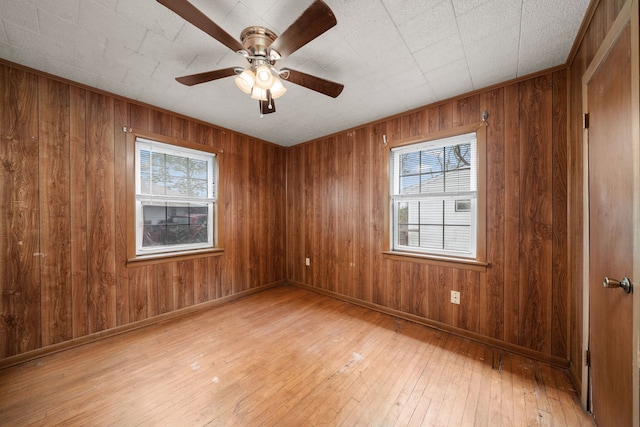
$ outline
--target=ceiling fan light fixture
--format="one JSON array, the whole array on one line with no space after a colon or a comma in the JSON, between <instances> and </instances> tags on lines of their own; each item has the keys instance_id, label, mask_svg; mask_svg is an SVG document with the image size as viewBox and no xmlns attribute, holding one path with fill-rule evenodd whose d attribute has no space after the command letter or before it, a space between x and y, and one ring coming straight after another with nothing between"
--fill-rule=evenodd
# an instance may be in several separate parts
<instances>
[{"instance_id":1,"label":"ceiling fan light fixture","mask_svg":"<svg viewBox=\"0 0 640 427\"><path fill-rule=\"evenodd\" d=\"M246 27L241 33L239 42L187 0L157 0L163 5L212 37L248 61L249 67L232 67L184 76L175 79L180 83L190 86L227 77L235 76L235 84L243 92L260 101L261 114L276 112L273 100L282 96L287 90L283 85L281 79L334 98L340 94L344 85L290 69L278 70L275 66L276 62L296 51L337 24L336 17L323 0L316 0L279 36L271 30L261 26Z\"/></svg>"},{"instance_id":2,"label":"ceiling fan light fixture","mask_svg":"<svg viewBox=\"0 0 640 427\"><path fill-rule=\"evenodd\" d=\"M257 67L255 75L256 77L255 82L256 86L266 90L270 88L272 84L274 77L269 67L265 65L261 65Z\"/></svg>"},{"instance_id":3,"label":"ceiling fan light fixture","mask_svg":"<svg viewBox=\"0 0 640 427\"><path fill-rule=\"evenodd\" d=\"M247 94L251 94L255 81L255 76L253 72L249 69L245 69L241 74L235 77L235 83L238 88L243 92Z\"/></svg>"},{"instance_id":4,"label":"ceiling fan light fixture","mask_svg":"<svg viewBox=\"0 0 640 427\"><path fill-rule=\"evenodd\" d=\"M285 86L282 83L280 79L274 76L273 78L273 82L270 89L271 94L273 99L276 99L282 96L287 90Z\"/></svg>"}]
</instances>

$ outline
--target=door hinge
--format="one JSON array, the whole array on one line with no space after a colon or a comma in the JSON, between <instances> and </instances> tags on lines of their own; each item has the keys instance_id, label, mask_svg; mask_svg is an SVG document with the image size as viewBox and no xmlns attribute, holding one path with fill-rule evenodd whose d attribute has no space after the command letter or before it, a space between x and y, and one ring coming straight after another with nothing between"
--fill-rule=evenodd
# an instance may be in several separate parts
<instances>
[{"instance_id":1,"label":"door hinge","mask_svg":"<svg viewBox=\"0 0 640 427\"><path fill-rule=\"evenodd\" d=\"M583 114L583 127L584 129L588 129L589 127L589 115L590 114L587 113Z\"/></svg>"},{"instance_id":2,"label":"door hinge","mask_svg":"<svg viewBox=\"0 0 640 427\"><path fill-rule=\"evenodd\" d=\"M585 365L586 367L590 367L591 362L590 357L590 352L589 350L585 350L585 358L584 356Z\"/></svg>"}]
</instances>

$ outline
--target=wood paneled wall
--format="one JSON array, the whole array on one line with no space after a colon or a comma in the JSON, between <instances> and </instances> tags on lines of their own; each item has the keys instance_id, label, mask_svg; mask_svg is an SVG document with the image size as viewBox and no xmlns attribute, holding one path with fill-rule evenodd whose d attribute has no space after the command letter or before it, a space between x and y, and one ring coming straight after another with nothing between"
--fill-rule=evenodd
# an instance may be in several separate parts
<instances>
[{"instance_id":1,"label":"wood paneled wall","mask_svg":"<svg viewBox=\"0 0 640 427\"><path fill-rule=\"evenodd\" d=\"M411 112L356 129L292 147L287 151L287 277L294 282L332 294L414 316L428 322L487 337L557 360L569 360L569 309L567 211L567 73L562 70ZM487 167L487 251L490 267L484 272L385 257L385 189L388 185L387 168L389 149L383 144L383 134L390 141L478 123L483 110L488 110ZM461 305L450 304L450 290L461 291ZM305 258L310 258L310 265L305 267Z\"/></svg>"},{"instance_id":2,"label":"wood paneled wall","mask_svg":"<svg viewBox=\"0 0 640 427\"><path fill-rule=\"evenodd\" d=\"M285 280L285 149L281 147L92 90L76 86L0 63L0 204L0 359L39 349L156 316ZM126 186L125 126L209 145L223 150L219 202L224 248L223 255L137 266L126 265Z\"/></svg>"},{"instance_id":3,"label":"wood paneled wall","mask_svg":"<svg viewBox=\"0 0 640 427\"><path fill-rule=\"evenodd\" d=\"M418 110L287 149L115 97L0 64L0 202L4 208L0 216L0 359L12 356L287 279L302 284L570 361L570 373L578 384L581 378L582 312L582 106L581 78L625 0L595 0L593 15L566 73L561 71ZM391 140L476 123L484 109L489 111L487 197L487 254L491 266L485 273L386 258L382 255L386 225L384 215L387 157L381 135ZM220 193L220 210L224 218L225 252L222 256L130 267L125 262L124 136L122 125L223 148L225 189ZM462 304L454 307L448 302L450 289L461 291ZM285 160L287 196L284 200Z\"/></svg>"},{"instance_id":4,"label":"wood paneled wall","mask_svg":"<svg viewBox=\"0 0 640 427\"><path fill-rule=\"evenodd\" d=\"M569 105L569 141L568 154L569 160L568 178L571 184L568 201L570 244L569 250L570 304L570 338L571 358L570 373L580 391L582 368L583 288L583 204L584 200L583 187L583 167L584 155L583 151L582 86L582 77L619 13L625 4L625 0L600 0L592 2L591 17L576 50L575 56L571 58L568 71L570 100Z\"/></svg>"}]
</instances>

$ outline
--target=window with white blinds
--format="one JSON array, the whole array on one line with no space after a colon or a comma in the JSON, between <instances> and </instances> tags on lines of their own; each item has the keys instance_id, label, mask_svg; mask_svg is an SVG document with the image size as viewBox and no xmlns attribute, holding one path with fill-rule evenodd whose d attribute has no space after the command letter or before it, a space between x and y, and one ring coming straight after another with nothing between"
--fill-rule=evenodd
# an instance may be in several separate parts
<instances>
[{"instance_id":1,"label":"window with white blinds","mask_svg":"<svg viewBox=\"0 0 640 427\"><path fill-rule=\"evenodd\" d=\"M210 248L214 247L217 164L215 154L159 142L137 137L135 147L136 205L136 254L140 255Z\"/></svg>"},{"instance_id":2,"label":"window with white blinds","mask_svg":"<svg viewBox=\"0 0 640 427\"><path fill-rule=\"evenodd\" d=\"M435 140L417 143L392 149L390 157L392 250L403 251L475 259L476 255L478 211L478 160L476 132Z\"/></svg>"}]
</instances>

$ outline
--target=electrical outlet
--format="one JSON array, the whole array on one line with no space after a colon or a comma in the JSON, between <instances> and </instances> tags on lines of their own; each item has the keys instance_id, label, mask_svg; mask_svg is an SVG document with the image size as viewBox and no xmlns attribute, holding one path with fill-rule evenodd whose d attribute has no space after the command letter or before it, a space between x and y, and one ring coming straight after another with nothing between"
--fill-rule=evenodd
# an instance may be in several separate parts
<instances>
[{"instance_id":1,"label":"electrical outlet","mask_svg":"<svg viewBox=\"0 0 640 427\"><path fill-rule=\"evenodd\" d=\"M456 304L460 304L460 293L461 292L452 290L451 293L451 303Z\"/></svg>"},{"instance_id":2,"label":"electrical outlet","mask_svg":"<svg viewBox=\"0 0 640 427\"><path fill-rule=\"evenodd\" d=\"M305 258L305 264L306 266L310 266L310 258Z\"/></svg>"}]
</instances>

